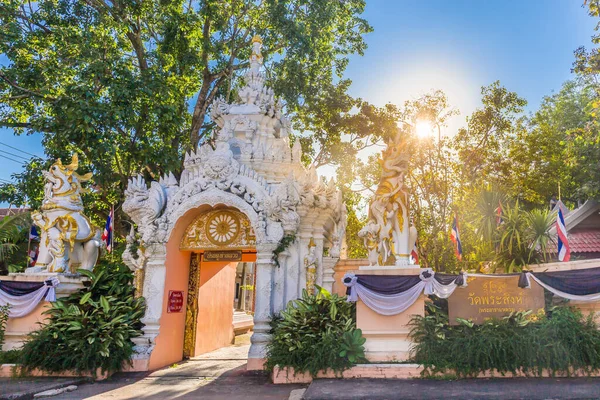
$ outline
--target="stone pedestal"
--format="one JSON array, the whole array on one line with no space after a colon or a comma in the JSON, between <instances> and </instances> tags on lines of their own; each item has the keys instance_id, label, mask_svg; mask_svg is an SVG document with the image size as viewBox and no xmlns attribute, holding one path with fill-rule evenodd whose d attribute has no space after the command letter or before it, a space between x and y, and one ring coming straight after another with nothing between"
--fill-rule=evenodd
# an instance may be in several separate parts
<instances>
[{"instance_id":1,"label":"stone pedestal","mask_svg":"<svg viewBox=\"0 0 600 400\"><path fill-rule=\"evenodd\" d=\"M334 277L334 272L335 274L334 268L339 259L340 258L328 257L323 257L322 262L323 266L323 270L322 287L329 291L329 292L333 293Z\"/></svg>"},{"instance_id":2,"label":"stone pedestal","mask_svg":"<svg viewBox=\"0 0 600 400\"><path fill-rule=\"evenodd\" d=\"M359 299L356 312L357 326L361 330L366 341L364 345L366 358L371 362L393 362L404 361L408 359L412 342L409 337L410 328L409 323L413 315L424 315L424 304L425 298L422 294L409 309L400 314L392 316L381 315L370 309ZM361 267L356 274L365 275L418 275L422 270L418 267Z\"/></svg>"},{"instance_id":3,"label":"stone pedestal","mask_svg":"<svg viewBox=\"0 0 600 400\"><path fill-rule=\"evenodd\" d=\"M6 326L5 339L2 350L8 350L20 347L28 334L33 331L39 329L39 323L43 323L47 317L42 314L51 304L43 300L30 314L19 318L9 318ZM0 280L7 281L34 282L42 282L53 277L57 277L60 282L56 289L57 298L66 297L84 287L83 282L88 279L79 275L65 275L53 273L48 273L28 274L19 273L6 276L0 276Z\"/></svg>"}]
</instances>

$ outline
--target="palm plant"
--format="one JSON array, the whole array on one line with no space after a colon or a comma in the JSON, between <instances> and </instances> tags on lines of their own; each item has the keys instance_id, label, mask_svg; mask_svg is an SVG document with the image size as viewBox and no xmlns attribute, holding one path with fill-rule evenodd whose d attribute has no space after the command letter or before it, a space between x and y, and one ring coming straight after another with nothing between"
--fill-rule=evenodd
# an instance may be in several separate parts
<instances>
[{"instance_id":1,"label":"palm plant","mask_svg":"<svg viewBox=\"0 0 600 400\"><path fill-rule=\"evenodd\" d=\"M498 246L499 263L507 269L507 272L512 272L516 267L526 265L529 257L529 248L527 240L527 224L526 213L522 209L518 201L511 206L507 204L502 207L502 213L503 223L500 227L500 234Z\"/></svg>"},{"instance_id":2,"label":"palm plant","mask_svg":"<svg viewBox=\"0 0 600 400\"><path fill-rule=\"evenodd\" d=\"M547 251L548 245L553 240L549 232L555 217L552 211L545 209L536 209L529 211L524 210L518 201L511 205L507 204L502 207L502 216L503 222L499 229L499 239L497 243L498 255L497 262L509 272L522 269L525 265L547 260Z\"/></svg>"},{"instance_id":3,"label":"palm plant","mask_svg":"<svg viewBox=\"0 0 600 400\"><path fill-rule=\"evenodd\" d=\"M530 246L529 263L536 261L542 260L546 262L548 258L548 243L554 243L554 240L549 231L553 224L556 218L556 213L548 209L535 209L528 212L526 217L529 227L528 233Z\"/></svg>"},{"instance_id":4,"label":"palm plant","mask_svg":"<svg viewBox=\"0 0 600 400\"><path fill-rule=\"evenodd\" d=\"M30 213L18 213L20 214L8 215L0 220L0 274L5 273L13 269L13 265L16 261L15 256L22 255L18 258L27 258L26 252L27 234L31 225Z\"/></svg>"},{"instance_id":5,"label":"palm plant","mask_svg":"<svg viewBox=\"0 0 600 400\"><path fill-rule=\"evenodd\" d=\"M477 227L477 232L481 239L486 242L491 242L495 240L498 232L497 225L497 208L503 204L506 204L507 199L505 194L503 193L491 190L482 190L476 198L476 204L477 216L475 221L474 221Z\"/></svg>"}]
</instances>

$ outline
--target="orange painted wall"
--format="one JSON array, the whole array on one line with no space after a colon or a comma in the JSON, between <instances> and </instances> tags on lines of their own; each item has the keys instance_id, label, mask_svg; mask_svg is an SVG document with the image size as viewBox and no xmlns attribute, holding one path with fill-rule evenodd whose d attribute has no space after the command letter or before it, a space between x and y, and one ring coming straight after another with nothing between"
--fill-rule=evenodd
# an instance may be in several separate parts
<instances>
[{"instance_id":1,"label":"orange painted wall","mask_svg":"<svg viewBox=\"0 0 600 400\"><path fill-rule=\"evenodd\" d=\"M187 227L198 215L211 209L207 206L202 206L183 215L178 221L167 244L165 285L159 335L156 339L156 344L149 361L149 370L154 370L181 361L183 357L183 345L185 329L185 318L189 276L189 268L191 252L184 252L179 250L179 245ZM233 303L235 288L235 267L237 263L232 263L231 274L227 270L221 273L216 269L208 268L204 276L201 263L201 274L200 283L204 282L208 285L205 291L202 285L199 294L199 308L197 338L210 338L214 333L215 339L212 343L224 343L210 350L230 344L231 338L225 343L225 337L230 337L225 332L225 323L221 318L229 317L229 329L233 335L232 321L233 317ZM167 313L168 299L169 290L180 290L184 292L184 304L181 313ZM256 260L256 253L243 253L242 261L252 262ZM212 302L214 310L209 312L204 311L204 301ZM196 347L196 353L199 354L199 348L210 348L211 344ZM225 263L206 263L210 264L220 264L222 268ZM214 281L210 276L216 276ZM215 331L216 326L221 327ZM225 285L226 280L230 281ZM216 293L221 297L216 297Z\"/></svg>"},{"instance_id":2,"label":"orange painted wall","mask_svg":"<svg viewBox=\"0 0 600 400\"><path fill-rule=\"evenodd\" d=\"M231 344L234 338L233 323L233 301L235 293L235 279L237 262L230 263L220 262L200 262L200 272L198 302L198 311L196 337L195 355L199 355Z\"/></svg>"},{"instance_id":3,"label":"orange painted wall","mask_svg":"<svg viewBox=\"0 0 600 400\"><path fill-rule=\"evenodd\" d=\"M359 267L362 266L369 265L368 260L364 259L340 259L334 268L334 280L332 292L341 296L346 295L346 288L343 283L342 280L345 274L349 272L355 273L359 274Z\"/></svg>"},{"instance_id":4,"label":"orange painted wall","mask_svg":"<svg viewBox=\"0 0 600 400\"><path fill-rule=\"evenodd\" d=\"M27 334L33 331L38 330L40 326L39 323L42 323L49 317L41 314L50 306L50 302L43 301L29 314L19 318L9 318L6 324L5 331L5 339L18 336L24 339ZM13 343L4 343L3 348L5 350L9 350L9 345L12 348Z\"/></svg>"},{"instance_id":5,"label":"orange painted wall","mask_svg":"<svg viewBox=\"0 0 600 400\"><path fill-rule=\"evenodd\" d=\"M179 250L179 245L186 228L199 213L194 209L180 218L172 233L167 245L166 262L165 260L166 272L162 311L159 334L156 339L156 344L149 361L149 369L152 370L166 366L182 360L183 356L183 345L185 325L185 316L188 287L189 268L191 252L183 252ZM170 290L179 290L184 292L184 304L180 313L167 313L168 295Z\"/></svg>"}]
</instances>

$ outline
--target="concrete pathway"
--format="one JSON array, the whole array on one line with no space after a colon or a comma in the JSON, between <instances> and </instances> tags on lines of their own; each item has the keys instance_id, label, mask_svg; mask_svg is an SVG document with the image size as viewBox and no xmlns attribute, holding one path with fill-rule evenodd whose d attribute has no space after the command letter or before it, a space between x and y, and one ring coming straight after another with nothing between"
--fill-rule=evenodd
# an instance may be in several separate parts
<instances>
[{"instance_id":1,"label":"concrete pathway","mask_svg":"<svg viewBox=\"0 0 600 400\"><path fill-rule=\"evenodd\" d=\"M117 374L107 381L82 385L75 391L54 397L51 399L90 399L97 400L104 399L119 400L138 399L151 400L165 399L240 400L245 399L287 400L292 390L305 387L307 385L272 385L267 374L245 371L249 344L242 344L228 347L203 355L171 367L156 371L152 373Z\"/></svg>"},{"instance_id":2,"label":"concrete pathway","mask_svg":"<svg viewBox=\"0 0 600 400\"><path fill-rule=\"evenodd\" d=\"M519 378L513 379L500 378L496 379L471 379L451 381L431 380L388 380L366 379L342 380L331 379L315 380L303 395L303 400L331 400L338 399L351 400L366 399L370 400L387 399L419 400L442 399L466 399L507 400L526 399L530 400L563 399L600 399L600 378Z\"/></svg>"}]
</instances>

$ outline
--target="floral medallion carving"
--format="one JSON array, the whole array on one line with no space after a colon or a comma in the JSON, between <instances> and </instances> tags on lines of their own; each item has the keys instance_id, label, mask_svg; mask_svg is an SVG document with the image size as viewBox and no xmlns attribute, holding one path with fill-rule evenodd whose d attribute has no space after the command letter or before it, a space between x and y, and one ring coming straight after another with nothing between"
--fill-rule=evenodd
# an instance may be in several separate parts
<instances>
[{"instance_id":1,"label":"floral medallion carving","mask_svg":"<svg viewBox=\"0 0 600 400\"><path fill-rule=\"evenodd\" d=\"M218 246L225 246L230 244L236 240L240 232L240 222L236 215L228 211L221 211L223 212L218 212L210 216L206 224L206 236L211 243Z\"/></svg>"},{"instance_id":2,"label":"floral medallion carving","mask_svg":"<svg viewBox=\"0 0 600 400\"><path fill-rule=\"evenodd\" d=\"M199 216L188 226L180 244L180 249L185 250L198 250L216 248L242 249L256 246L256 237L254 231L250 222L246 215L236 210L230 209L223 209L210 211Z\"/></svg>"}]
</instances>

